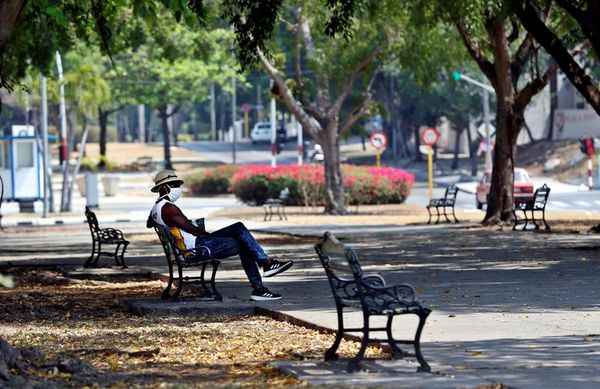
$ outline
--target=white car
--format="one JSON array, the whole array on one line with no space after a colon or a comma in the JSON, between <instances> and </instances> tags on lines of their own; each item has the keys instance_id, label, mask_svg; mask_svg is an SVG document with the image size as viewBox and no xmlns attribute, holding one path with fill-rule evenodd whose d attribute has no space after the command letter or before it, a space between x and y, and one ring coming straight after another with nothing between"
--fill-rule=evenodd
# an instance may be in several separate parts
<instances>
[{"instance_id":1,"label":"white car","mask_svg":"<svg viewBox=\"0 0 600 389\"><path fill-rule=\"evenodd\" d=\"M257 122L252 129L250 133L250 137L253 144L261 142L265 142L270 143L271 141L271 126L270 122Z\"/></svg>"}]
</instances>

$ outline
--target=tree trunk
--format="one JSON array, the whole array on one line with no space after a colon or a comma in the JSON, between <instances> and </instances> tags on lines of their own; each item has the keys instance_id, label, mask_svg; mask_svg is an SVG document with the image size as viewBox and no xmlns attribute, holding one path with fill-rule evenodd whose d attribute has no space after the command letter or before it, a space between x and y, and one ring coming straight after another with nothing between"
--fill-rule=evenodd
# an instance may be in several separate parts
<instances>
[{"instance_id":1,"label":"tree trunk","mask_svg":"<svg viewBox=\"0 0 600 389\"><path fill-rule=\"evenodd\" d=\"M420 141L419 126L415 125L413 129L415 140L415 161L418 162L422 162L423 160L419 147L420 147Z\"/></svg>"},{"instance_id":2,"label":"tree trunk","mask_svg":"<svg viewBox=\"0 0 600 389\"><path fill-rule=\"evenodd\" d=\"M515 102L509 105L505 105L501 108L501 98L498 98L498 125L496 133L496 143L493 158L493 166L489 199L484 224L499 224L505 222L512 222L513 218L512 210L514 206L513 185L517 138L524 124L524 111L527 106L520 106Z\"/></svg>"},{"instance_id":3,"label":"tree trunk","mask_svg":"<svg viewBox=\"0 0 600 389\"><path fill-rule=\"evenodd\" d=\"M4 1L0 1L0 53L4 46L4 45L11 35L16 24L19 16L26 2L25 0L8 0Z\"/></svg>"},{"instance_id":4,"label":"tree trunk","mask_svg":"<svg viewBox=\"0 0 600 389\"><path fill-rule=\"evenodd\" d=\"M337 131L339 124L337 118L328 121L325 129L323 141L321 145L323 149L324 159L324 168L326 192L325 197L325 213L343 215L347 213L345 202L345 197L343 185L343 177L341 167L340 155L339 138Z\"/></svg>"},{"instance_id":5,"label":"tree trunk","mask_svg":"<svg viewBox=\"0 0 600 389\"><path fill-rule=\"evenodd\" d=\"M107 134L108 118L110 111L99 108L98 107L99 129L99 149L100 159L98 164L98 168L103 169L105 168L106 152L106 142Z\"/></svg>"},{"instance_id":6,"label":"tree trunk","mask_svg":"<svg viewBox=\"0 0 600 389\"><path fill-rule=\"evenodd\" d=\"M462 125L460 128L455 130L456 138L455 143L453 160L451 166L451 170L457 170L458 168L459 156L458 158L459 152L459 146L460 137L462 133L463 129Z\"/></svg>"},{"instance_id":7,"label":"tree trunk","mask_svg":"<svg viewBox=\"0 0 600 389\"><path fill-rule=\"evenodd\" d=\"M469 155L471 163L471 175L475 177L476 176L478 171L477 156L475 150L476 147L472 139L472 137L470 129L467 126L466 130L468 143Z\"/></svg>"},{"instance_id":8,"label":"tree trunk","mask_svg":"<svg viewBox=\"0 0 600 389\"><path fill-rule=\"evenodd\" d=\"M163 138L164 161L164 165L165 169L173 169L171 160L170 147L170 130L168 124L168 120L167 105L165 104L158 107L159 117L161 121L161 126Z\"/></svg>"}]
</instances>

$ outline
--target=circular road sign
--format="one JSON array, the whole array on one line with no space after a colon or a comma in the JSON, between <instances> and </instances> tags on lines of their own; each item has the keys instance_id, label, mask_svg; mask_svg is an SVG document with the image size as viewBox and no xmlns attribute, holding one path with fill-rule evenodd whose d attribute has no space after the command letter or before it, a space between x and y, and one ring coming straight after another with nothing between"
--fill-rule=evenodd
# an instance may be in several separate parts
<instances>
[{"instance_id":1,"label":"circular road sign","mask_svg":"<svg viewBox=\"0 0 600 389\"><path fill-rule=\"evenodd\" d=\"M374 131L371 135L369 139L372 146L377 149L382 149L386 147L387 143L387 138L385 134L383 132L379 131Z\"/></svg>"},{"instance_id":2,"label":"circular road sign","mask_svg":"<svg viewBox=\"0 0 600 389\"><path fill-rule=\"evenodd\" d=\"M420 134L420 138L423 144L431 146L435 145L439 139L439 133L437 129L432 127L428 127L423 129Z\"/></svg>"},{"instance_id":3,"label":"circular road sign","mask_svg":"<svg viewBox=\"0 0 600 389\"><path fill-rule=\"evenodd\" d=\"M252 110L252 105L247 103L245 103L241 104L241 108L240 106L242 112L246 113Z\"/></svg>"}]
</instances>

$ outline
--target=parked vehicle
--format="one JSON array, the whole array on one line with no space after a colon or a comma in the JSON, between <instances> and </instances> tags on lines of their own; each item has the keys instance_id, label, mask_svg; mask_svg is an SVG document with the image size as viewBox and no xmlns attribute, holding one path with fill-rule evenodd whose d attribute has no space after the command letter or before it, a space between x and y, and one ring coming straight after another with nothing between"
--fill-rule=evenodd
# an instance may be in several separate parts
<instances>
[{"instance_id":1,"label":"parked vehicle","mask_svg":"<svg viewBox=\"0 0 600 389\"><path fill-rule=\"evenodd\" d=\"M514 168L514 197L520 199L533 196L534 189L534 185L531 181L527 171L522 168ZM491 171L487 171L483 175L476 188L476 203L477 209L482 209L483 205L487 203L491 184Z\"/></svg>"},{"instance_id":2,"label":"parked vehicle","mask_svg":"<svg viewBox=\"0 0 600 389\"><path fill-rule=\"evenodd\" d=\"M262 143L271 143L271 123L267 121L262 122L257 122L253 127L250 133L250 137L253 144ZM276 133L278 143L285 143L287 137L284 129L279 125L277 127L277 135Z\"/></svg>"}]
</instances>

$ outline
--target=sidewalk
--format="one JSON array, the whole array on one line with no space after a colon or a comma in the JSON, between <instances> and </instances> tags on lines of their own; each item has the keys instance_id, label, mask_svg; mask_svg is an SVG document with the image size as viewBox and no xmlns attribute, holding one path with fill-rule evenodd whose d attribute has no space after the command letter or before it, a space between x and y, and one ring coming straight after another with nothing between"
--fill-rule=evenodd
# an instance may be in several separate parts
<instances>
[{"instance_id":1,"label":"sidewalk","mask_svg":"<svg viewBox=\"0 0 600 389\"><path fill-rule=\"evenodd\" d=\"M600 295L597 285L599 255L592 249L600 245L599 236L525 233L456 228L456 225L428 226L378 226L376 232L366 225L338 226L336 234L358 249L365 270L383 274L390 283L408 282L414 285L422 302L433 310L423 332L423 354L432 367L434 374L415 373L417 364L411 359L396 361L381 360L366 362L367 372L346 374L344 361L329 363L311 360L272 363L278 368L295 375L313 385L438 388L474 387L499 382L511 387L530 388L597 388L600 384L600 313L597 308ZM268 287L285 295L279 302L259 303L248 301L249 288L237 261L224 261L218 275L218 286L224 297L223 307L259 307L295 322L332 330L338 326L331 292L312 247L322 233L332 226L314 225L278 226L257 223L254 231L284 234L291 233L306 236L293 244L285 239L267 240L264 246L267 252L282 259L295 259L294 267L281 275L266 280ZM3 239L0 264L46 264L80 266L89 251L89 232L74 226L60 226L22 234L17 231L0 233ZM159 245L149 239L135 238L150 233L139 223L118 223L118 227L134 238L126 257L127 263L135 268L165 272L163 254ZM362 318L360 312L353 312L349 324L360 325ZM415 324L400 320L399 332ZM61 240L67 230L69 242ZM232 221L221 217L220 224Z\"/></svg>"}]
</instances>

